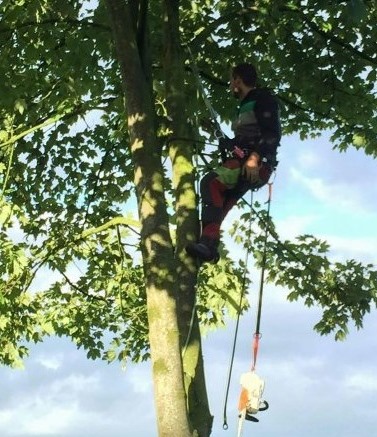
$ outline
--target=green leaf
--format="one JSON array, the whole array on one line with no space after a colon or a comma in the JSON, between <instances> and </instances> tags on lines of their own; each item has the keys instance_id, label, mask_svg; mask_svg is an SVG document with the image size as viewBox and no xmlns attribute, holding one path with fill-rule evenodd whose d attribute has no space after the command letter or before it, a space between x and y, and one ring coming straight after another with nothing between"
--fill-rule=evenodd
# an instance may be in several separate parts
<instances>
[{"instance_id":1,"label":"green leaf","mask_svg":"<svg viewBox=\"0 0 377 437\"><path fill-rule=\"evenodd\" d=\"M366 144L366 140L365 136L364 136L360 134L354 134L352 138L352 142L357 148L364 147Z\"/></svg>"},{"instance_id":2,"label":"green leaf","mask_svg":"<svg viewBox=\"0 0 377 437\"><path fill-rule=\"evenodd\" d=\"M14 108L14 109L20 113L22 115L26 109L27 107L26 101L23 99L18 99L15 101Z\"/></svg>"}]
</instances>

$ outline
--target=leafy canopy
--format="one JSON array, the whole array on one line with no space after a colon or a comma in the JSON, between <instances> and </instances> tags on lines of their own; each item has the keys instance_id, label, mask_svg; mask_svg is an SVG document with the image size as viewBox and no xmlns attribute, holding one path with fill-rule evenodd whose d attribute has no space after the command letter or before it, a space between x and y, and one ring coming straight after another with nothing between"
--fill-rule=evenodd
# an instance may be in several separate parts
<instances>
[{"instance_id":1,"label":"leafy canopy","mask_svg":"<svg viewBox=\"0 0 377 437\"><path fill-rule=\"evenodd\" d=\"M27 352L25 342L40 342L44 335L65 335L87 350L90 358L139 360L148 357L147 322L143 273L138 250L139 234L134 193L133 170L121 87L110 27L103 1L3 0L0 5L0 187L0 361L16 366ZM360 0L332 2L317 0L295 1L239 1L207 0L199 3L181 0L181 29L182 41L189 45L212 103L225 123L233 117L233 111L226 91L229 67L240 61L251 61L258 66L261 84L274 90L282 102L282 118L285 134L299 132L302 138L315 135L326 129L332 129L334 145L341 150L353 146L376 157L376 65L377 15L374 1ZM290 289L289 299L303 297L307 305L320 304L325 308L323 319L316 327L321 333L336 332L337 339L344 337L350 318L360 327L364 313L376 302L376 271L353 260L333 267L326 257L327 244L309 236L299 236L296 242L278 242L278 238L271 238L268 247L269 279ZM243 267L228 260L202 271L200 300L198 306L203 325L217 325L237 307ZM160 2L150 1L148 14L157 130L156 146L166 164L166 146L170 133L163 68L163 43ZM199 91L188 51L183 47L187 74L183 85L187 91L188 122L196 141L206 129L208 113ZM264 232L253 234L255 256L260 259ZM173 193L167 169L164 183L166 192ZM199 161L198 178L207 165ZM242 220L234 231L248 229ZM213 133L209 130L204 138L213 141ZM219 296L218 289L228 290ZM205 147L198 141L197 148Z\"/></svg>"}]
</instances>

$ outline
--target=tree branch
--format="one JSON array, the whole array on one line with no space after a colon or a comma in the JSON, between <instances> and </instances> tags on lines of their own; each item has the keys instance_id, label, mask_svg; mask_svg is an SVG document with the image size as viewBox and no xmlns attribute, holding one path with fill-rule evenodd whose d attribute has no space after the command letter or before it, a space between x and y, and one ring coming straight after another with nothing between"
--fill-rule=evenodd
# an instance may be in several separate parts
<instances>
[{"instance_id":1,"label":"tree branch","mask_svg":"<svg viewBox=\"0 0 377 437\"><path fill-rule=\"evenodd\" d=\"M284 13L286 12L298 14L301 20L314 32L315 32L327 41L329 41L343 48L364 60L369 62L373 65L377 65L377 58L368 55L347 43L339 37L332 34L321 29L304 14L300 9L284 7L279 10ZM190 45L194 46L199 44L220 26L226 24L235 19L251 14L256 14L259 12L257 8L251 7L249 8L245 8L226 15L221 16L206 25L200 33L199 33L191 40Z\"/></svg>"},{"instance_id":2,"label":"tree branch","mask_svg":"<svg viewBox=\"0 0 377 437\"><path fill-rule=\"evenodd\" d=\"M292 12L297 13L305 24L314 32L321 36L324 39L329 42L331 42L343 48L352 53L361 59L367 61L373 65L377 65L377 58L373 58L349 44L343 40L339 37L329 32L326 32L321 29L312 21L301 11L297 9L293 9L281 8Z\"/></svg>"},{"instance_id":3,"label":"tree branch","mask_svg":"<svg viewBox=\"0 0 377 437\"><path fill-rule=\"evenodd\" d=\"M127 218L122 216L118 216L97 227L88 229L82 232L80 236L73 240L72 243L76 243L82 240L87 238L92 235L96 234L115 226L122 225L129 227L140 227L140 223L133 219Z\"/></svg>"},{"instance_id":4,"label":"tree branch","mask_svg":"<svg viewBox=\"0 0 377 437\"><path fill-rule=\"evenodd\" d=\"M20 133L11 137L10 139L0 144L0 148L5 148L5 147L14 143L31 133L44 128L50 125L55 123L60 120L65 118L66 117L74 115L74 112L70 113L68 113L56 114L55 116L48 118L41 123L31 127Z\"/></svg>"},{"instance_id":5,"label":"tree branch","mask_svg":"<svg viewBox=\"0 0 377 437\"><path fill-rule=\"evenodd\" d=\"M97 22L86 20L80 20L64 18L65 19L54 18L42 20L38 22L34 21L29 21L21 23L15 26L5 26L0 29L0 34L17 31L27 27L38 27L46 25L54 25L67 24L77 26L77 25L97 28L102 30L111 31L110 27Z\"/></svg>"},{"instance_id":6,"label":"tree branch","mask_svg":"<svg viewBox=\"0 0 377 437\"><path fill-rule=\"evenodd\" d=\"M97 109L101 110L105 108L100 107L100 103L108 103L116 99L115 97L113 98L105 99L100 102L96 102L94 106L86 105L82 103L78 104L72 110L67 110L60 114L55 112L55 114L51 113L46 118L38 120L36 125L32 126L21 132L13 136L6 141L0 144L0 149L10 145L14 143L28 135L38 130L42 129L51 125L61 120L68 119L76 115L83 115L89 111Z\"/></svg>"},{"instance_id":7,"label":"tree branch","mask_svg":"<svg viewBox=\"0 0 377 437\"><path fill-rule=\"evenodd\" d=\"M108 303L109 301L113 303L116 300L112 299L106 299L105 297L99 296L92 294L90 294L79 287L71 281L65 273L65 272L55 266L56 268L59 272L64 278L71 288L77 291L87 297L92 299Z\"/></svg>"},{"instance_id":8,"label":"tree branch","mask_svg":"<svg viewBox=\"0 0 377 437\"><path fill-rule=\"evenodd\" d=\"M258 13L258 9L254 7L244 8L225 15L222 15L212 21L213 22L206 23L205 27L189 42L190 46L195 46L200 44L204 40L220 26L226 24L227 24L236 19L252 13Z\"/></svg>"}]
</instances>

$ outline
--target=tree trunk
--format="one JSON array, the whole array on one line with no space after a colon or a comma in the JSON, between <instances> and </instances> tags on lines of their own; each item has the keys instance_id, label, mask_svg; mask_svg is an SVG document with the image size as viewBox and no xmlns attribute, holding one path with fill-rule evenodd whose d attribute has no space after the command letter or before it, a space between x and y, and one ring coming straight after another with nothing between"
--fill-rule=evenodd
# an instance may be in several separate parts
<instances>
[{"instance_id":1,"label":"tree trunk","mask_svg":"<svg viewBox=\"0 0 377 437\"><path fill-rule=\"evenodd\" d=\"M135 181L141 230L141 244L146 285L149 331L158 431L160 437L188 437L192 436L187 415L179 334L176 303L176 271L174 263L173 248L169 232L168 217L164 195L163 173L160 156L156 147L157 141L154 126L154 117L153 98L150 92L151 87L148 78L147 66L143 65L144 57L140 56L138 42L134 31L140 23L136 23L131 18L137 8L134 3L145 7L145 2L127 2L123 0L106 0L112 26L125 96L131 147L135 168ZM133 3L131 12L130 3Z\"/></svg>"},{"instance_id":2,"label":"tree trunk","mask_svg":"<svg viewBox=\"0 0 377 437\"><path fill-rule=\"evenodd\" d=\"M190 138L190 133L187 124L188 117L185 108L186 98L185 69L179 30L179 2L175 0L165 0L165 14L164 18L165 28L165 48L164 63L166 83L167 109L171 119L172 139L169 152L172 163L173 175L173 187L175 191L175 204L177 231L176 236L176 258L179 290L178 301L179 326L183 353L183 363L190 421L200 437L206 437L210 435L213 421L209 409L203 365L200 330L195 308L195 298L198 268L194 260L187 256L185 249L188 241L196 239L199 227L195 188L195 170L192 164L194 142L181 141L180 138Z\"/></svg>"}]
</instances>

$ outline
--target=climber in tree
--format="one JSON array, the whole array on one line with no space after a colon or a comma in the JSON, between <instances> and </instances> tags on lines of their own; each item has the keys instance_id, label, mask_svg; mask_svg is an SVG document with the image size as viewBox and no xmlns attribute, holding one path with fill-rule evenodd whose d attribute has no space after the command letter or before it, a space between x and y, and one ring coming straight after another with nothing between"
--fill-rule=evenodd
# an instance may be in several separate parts
<instances>
[{"instance_id":1,"label":"climber in tree","mask_svg":"<svg viewBox=\"0 0 377 437\"><path fill-rule=\"evenodd\" d=\"M231 72L230 89L233 94L240 102L232 128L235 136L233 139L225 138L220 139L219 147L223 157L223 164L204 176L200 186L202 206L202 229L200 238L198 242L189 243L186 248L187 253L203 262L208 261L217 261L219 257L218 249L221 224L228 212L247 191L258 189L267 183L277 163L276 159L277 149L281 136L278 101L269 90L257 87L257 75L256 70L252 64L243 63L234 67Z\"/></svg>"}]
</instances>

